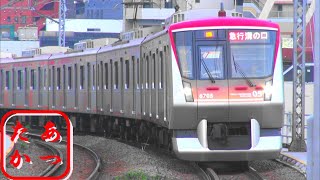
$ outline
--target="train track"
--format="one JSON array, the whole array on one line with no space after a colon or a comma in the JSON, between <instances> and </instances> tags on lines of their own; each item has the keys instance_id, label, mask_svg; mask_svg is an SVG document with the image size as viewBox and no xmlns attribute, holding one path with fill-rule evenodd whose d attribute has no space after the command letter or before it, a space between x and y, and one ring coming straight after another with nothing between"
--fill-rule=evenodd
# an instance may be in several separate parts
<instances>
[{"instance_id":1,"label":"train track","mask_svg":"<svg viewBox=\"0 0 320 180\"><path fill-rule=\"evenodd\" d=\"M42 142L38 140L33 141L39 145L43 146L47 149L52 152L53 155L59 155L59 156L64 163L61 165L57 164L55 165L51 165L40 174L40 176L45 177L57 175L59 175L59 171L61 171L61 169L64 169L66 164L63 157L65 157L64 153L55 145L50 145L52 144ZM85 179L98 179L99 175L99 171L101 167L101 160L99 156L92 150L86 147L79 144L73 143L73 147L76 148L81 151L84 152L90 156L90 161L91 159L93 160L95 165L92 171L88 174L88 173L83 176L86 176ZM41 139L41 136L37 134L29 133L28 132L28 136L33 138L36 139ZM8 130L5 132L9 133L13 133L13 131ZM87 166L83 161L84 166L87 171ZM66 143L66 141L62 140L61 143ZM74 160L79 157L75 156L74 155ZM73 170L74 172L75 170L75 164Z\"/></svg>"},{"instance_id":2,"label":"train track","mask_svg":"<svg viewBox=\"0 0 320 180\"><path fill-rule=\"evenodd\" d=\"M40 141L33 141L37 144L44 147L50 151L51 153L51 155L57 155L62 158L61 159L63 162L63 155L61 151L53 146L47 143L44 143ZM52 164L47 168L43 171L43 172L39 174L39 176L44 177L49 177L53 175L58 169L59 167L60 169L60 164Z\"/></svg>"},{"instance_id":3,"label":"train track","mask_svg":"<svg viewBox=\"0 0 320 180\"><path fill-rule=\"evenodd\" d=\"M243 171L241 169L239 172L238 168L235 173L232 169L228 169L225 171L220 169L219 172L215 170L214 165L209 164L207 163L203 164L199 163L195 163L195 167L198 169L199 175L200 176L205 180L210 180L229 179L234 179L234 177L242 177L241 179L263 180L265 179L253 168L249 166L244 168L248 170Z\"/></svg>"}]
</instances>

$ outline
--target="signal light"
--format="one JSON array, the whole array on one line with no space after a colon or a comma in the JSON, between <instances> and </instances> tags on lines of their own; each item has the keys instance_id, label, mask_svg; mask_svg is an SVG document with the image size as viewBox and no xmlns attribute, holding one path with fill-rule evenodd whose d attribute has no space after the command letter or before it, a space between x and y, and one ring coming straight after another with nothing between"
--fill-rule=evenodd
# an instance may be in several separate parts
<instances>
[{"instance_id":1,"label":"signal light","mask_svg":"<svg viewBox=\"0 0 320 180\"><path fill-rule=\"evenodd\" d=\"M209 31L205 32L205 37L208 38L212 38L213 36L213 32L212 31Z\"/></svg>"}]
</instances>

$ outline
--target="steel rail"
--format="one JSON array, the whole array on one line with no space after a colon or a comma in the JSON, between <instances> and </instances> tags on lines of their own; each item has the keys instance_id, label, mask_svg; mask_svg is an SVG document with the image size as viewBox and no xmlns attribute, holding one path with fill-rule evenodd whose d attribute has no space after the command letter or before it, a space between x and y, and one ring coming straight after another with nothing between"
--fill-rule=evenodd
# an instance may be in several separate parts
<instances>
[{"instance_id":1,"label":"steel rail","mask_svg":"<svg viewBox=\"0 0 320 180\"><path fill-rule=\"evenodd\" d=\"M53 146L48 144L49 143L44 143L40 141L36 140L38 141L35 141L35 143L40 145L50 150L54 155L59 155L57 156L61 157L61 161L63 162L63 153L58 149ZM41 173L38 175L42 177L47 177L51 176L60 168L61 164L51 164L50 166Z\"/></svg>"},{"instance_id":2,"label":"steel rail","mask_svg":"<svg viewBox=\"0 0 320 180\"><path fill-rule=\"evenodd\" d=\"M259 173L252 167L250 165L248 171L245 172L245 174L253 179L258 180L265 180L265 178L264 178L259 174L261 173Z\"/></svg>"},{"instance_id":3,"label":"steel rail","mask_svg":"<svg viewBox=\"0 0 320 180\"><path fill-rule=\"evenodd\" d=\"M87 147L83 146L79 144L73 143L73 145L88 152L94 159L96 163L96 165L94 169L90 175L87 179L98 179L101 166L101 160L100 158L94 151ZM37 134L30 133L26 134L29 136L36 137L36 138L41 139L41 136ZM10 130L6 130L6 132L11 133L13 133L14 132ZM60 142L66 143L68 143L64 140L63 140ZM61 152L61 156L59 157L63 157ZM44 143L42 144L47 144L45 143ZM40 143L42 143L41 141ZM58 151L60 151L59 149Z\"/></svg>"}]
</instances>

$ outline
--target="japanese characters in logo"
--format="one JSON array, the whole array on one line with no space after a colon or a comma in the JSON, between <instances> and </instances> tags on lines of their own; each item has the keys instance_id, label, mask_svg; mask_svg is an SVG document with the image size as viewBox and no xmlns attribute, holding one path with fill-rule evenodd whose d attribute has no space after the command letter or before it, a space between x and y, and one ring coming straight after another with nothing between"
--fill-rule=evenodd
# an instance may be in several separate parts
<instances>
[{"instance_id":1,"label":"japanese characters in logo","mask_svg":"<svg viewBox=\"0 0 320 180\"><path fill-rule=\"evenodd\" d=\"M67 179L71 174L73 166L72 129L73 131L72 124L69 119L64 113L57 111L53 111L41 110L37 111L21 110L11 111L7 113L2 117L1 126L1 170L6 177L12 179ZM44 177L41 168L45 171L48 166L56 166L58 168L65 169L64 172L57 173ZM49 146L53 147L57 146L65 152L66 156L61 157L62 154L52 154L53 151L47 151L41 152L42 149ZM39 171L36 176L29 170ZM63 132L61 132L62 123L64 125ZM38 124L36 128L33 128L34 124ZM40 144L44 144L42 148L41 148Z\"/></svg>"}]
</instances>

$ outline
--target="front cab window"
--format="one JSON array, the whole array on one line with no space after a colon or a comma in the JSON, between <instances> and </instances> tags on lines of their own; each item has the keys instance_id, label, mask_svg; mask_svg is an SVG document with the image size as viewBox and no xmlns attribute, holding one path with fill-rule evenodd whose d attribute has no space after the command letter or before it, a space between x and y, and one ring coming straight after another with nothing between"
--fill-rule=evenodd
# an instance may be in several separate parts
<instances>
[{"instance_id":1,"label":"front cab window","mask_svg":"<svg viewBox=\"0 0 320 180\"><path fill-rule=\"evenodd\" d=\"M193 52L192 31L189 31L185 32L179 32L175 33L175 42L177 51L178 59L179 64L182 77L184 77L190 79L194 79L193 64Z\"/></svg>"}]
</instances>

